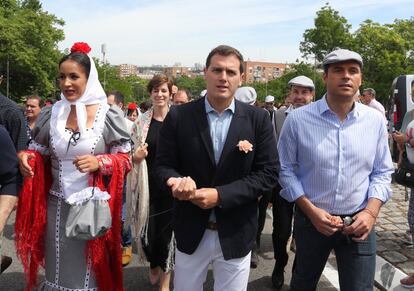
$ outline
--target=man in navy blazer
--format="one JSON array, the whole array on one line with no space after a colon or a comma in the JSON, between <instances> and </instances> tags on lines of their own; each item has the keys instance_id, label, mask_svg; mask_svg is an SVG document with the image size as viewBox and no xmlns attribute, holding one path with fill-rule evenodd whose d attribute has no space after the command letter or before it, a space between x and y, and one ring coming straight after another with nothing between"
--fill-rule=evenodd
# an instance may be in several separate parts
<instances>
[{"instance_id":1,"label":"man in navy blazer","mask_svg":"<svg viewBox=\"0 0 414 291\"><path fill-rule=\"evenodd\" d=\"M234 99L234 93L241 84L243 75L243 58L239 51L231 47L222 45L211 51L207 58L205 72L207 87L207 97L171 109L164 122L160 132L157 150L156 170L162 184L167 185L175 198L173 214L175 235L177 246L174 285L176 291L195 291L202 290L209 264L213 264L214 290L246 290L249 276L251 250L255 241L257 229L257 207L258 195L273 188L277 182L279 165L275 140L269 116L266 111L242 103Z\"/></svg>"}]
</instances>

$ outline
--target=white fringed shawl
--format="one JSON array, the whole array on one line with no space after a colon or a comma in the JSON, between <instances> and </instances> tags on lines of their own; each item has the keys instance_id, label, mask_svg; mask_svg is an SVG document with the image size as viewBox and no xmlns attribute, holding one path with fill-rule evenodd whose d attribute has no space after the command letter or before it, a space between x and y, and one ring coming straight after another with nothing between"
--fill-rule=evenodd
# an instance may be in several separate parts
<instances>
[{"instance_id":1,"label":"white fringed shawl","mask_svg":"<svg viewBox=\"0 0 414 291\"><path fill-rule=\"evenodd\" d=\"M127 216L125 225L131 225L134 237L136 241L138 250L138 257L141 262L145 261L145 256L142 243L148 244L147 232L148 228L149 210L149 188L147 164L145 159L138 163L132 162L132 168L127 177L127 190L126 194ZM133 141L135 149L143 145L146 139L153 114L153 110L152 108L140 115L132 126L131 135L131 140Z\"/></svg>"}]
</instances>

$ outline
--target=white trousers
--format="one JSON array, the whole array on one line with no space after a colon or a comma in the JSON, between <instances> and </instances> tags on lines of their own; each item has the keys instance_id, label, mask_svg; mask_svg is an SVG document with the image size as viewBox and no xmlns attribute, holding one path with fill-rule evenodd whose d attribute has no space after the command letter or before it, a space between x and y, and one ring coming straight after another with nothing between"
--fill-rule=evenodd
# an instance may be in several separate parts
<instances>
[{"instance_id":1,"label":"white trousers","mask_svg":"<svg viewBox=\"0 0 414 291\"><path fill-rule=\"evenodd\" d=\"M242 258L228 260L224 260L219 240L217 231L207 230L205 232L201 241L195 252L191 256L181 252L177 248L175 257L174 280L174 291L203 291L203 285L206 280L209 264L211 263L213 268L214 286L214 291L246 291L249 277L251 253Z\"/></svg>"}]
</instances>

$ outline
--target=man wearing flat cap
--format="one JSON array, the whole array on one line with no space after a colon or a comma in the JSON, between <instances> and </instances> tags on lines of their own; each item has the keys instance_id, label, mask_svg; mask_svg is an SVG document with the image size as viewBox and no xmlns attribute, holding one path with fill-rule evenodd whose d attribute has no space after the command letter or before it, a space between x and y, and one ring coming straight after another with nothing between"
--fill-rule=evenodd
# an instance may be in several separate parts
<instances>
[{"instance_id":1,"label":"man wearing flat cap","mask_svg":"<svg viewBox=\"0 0 414 291\"><path fill-rule=\"evenodd\" d=\"M324 71L323 78L327 91L323 98L309 105L293 111L289 114L283 126L278 145L281 166L280 181L282 187L281 196L287 200L296 204L294 232L296 244L296 253L292 277L290 285L292 290L315 290L331 250L335 250L338 268L340 289L347 291L357 291L373 290L375 268L376 246L374 225L381 207L391 196L391 175L394 171L387 140L387 130L380 113L354 101L354 96L362 82L362 58L358 53L343 49L338 49L328 54L323 61Z\"/></svg>"},{"instance_id":2,"label":"man wearing flat cap","mask_svg":"<svg viewBox=\"0 0 414 291\"><path fill-rule=\"evenodd\" d=\"M280 192L281 188L279 184L273 191L272 195L273 225L273 229L272 238L274 251L275 265L272 274L272 283L275 288L280 289L284 283L284 269L288 261L287 244L291 234L292 221L294 202L290 202L281 197ZM291 104L288 108L284 107L279 108L275 114L275 127L276 141L278 141L283 125L288 114L295 109L308 104L314 99L315 87L313 81L304 75L295 77L288 82L289 90L288 94L291 102Z\"/></svg>"}]
</instances>

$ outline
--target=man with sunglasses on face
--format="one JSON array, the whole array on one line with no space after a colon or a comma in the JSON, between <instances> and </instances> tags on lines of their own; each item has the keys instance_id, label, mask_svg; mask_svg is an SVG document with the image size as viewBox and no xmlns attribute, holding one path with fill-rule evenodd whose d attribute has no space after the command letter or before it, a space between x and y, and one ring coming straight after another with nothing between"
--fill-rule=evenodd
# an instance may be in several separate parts
<instances>
[{"instance_id":1,"label":"man with sunglasses on face","mask_svg":"<svg viewBox=\"0 0 414 291\"><path fill-rule=\"evenodd\" d=\"M315 290L331 250L335 250L338 269L340 289L346 291L372 291L374 282L376 251L376 241L374 225L381 207L391 196L390 181L394 169L389 150L387 129L379 112L354 101L354 96L361 84L363 60L358 53L343 49L338 49L328 54L323 61L324 71L323 78L327 91L323 98L309 105L292 111L286 119L279 139L278 148L281 163L280 182L283 188L280 193L283 198L296 204L294 230L296 253L290 286L292 290Z\"/></svg>"}]
</instances>

